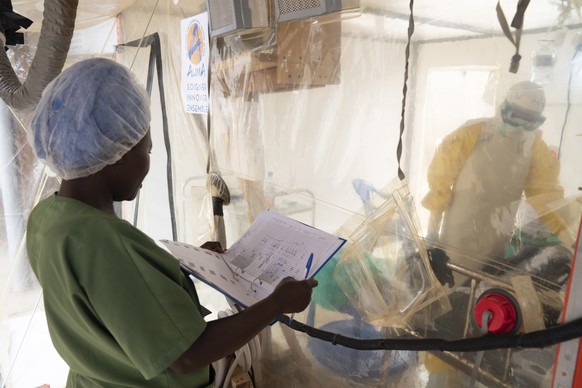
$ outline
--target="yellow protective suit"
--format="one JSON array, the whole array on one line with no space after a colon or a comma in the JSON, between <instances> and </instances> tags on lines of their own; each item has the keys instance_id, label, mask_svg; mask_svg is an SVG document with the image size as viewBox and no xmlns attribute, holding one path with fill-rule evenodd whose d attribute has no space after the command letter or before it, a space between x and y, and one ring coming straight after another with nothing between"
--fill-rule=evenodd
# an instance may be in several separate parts
<instances>
[{"instance_id":1,"label":"yellow protective suit","mask_svg":"<svg viewBox=\"0 0 582 388\"><path fill-rule=\"evenodd\" d=\"M550 212L549 203L563 198L564 192L558 181L559 163L542 139L540 130L528 131L508 129L498 117L470 121L446 137L438 148L428 170L429 193L422 199L422 205L431 211L432 234L438 235L438 242L442 244L453 261L472 269L482 268L483 262L502 257L514 230L516 213L523 194L542 218L552 233L561 234L563 226L559 218ZM442 216L442 225L437 230Z\"/></svg>"}]
</instances>

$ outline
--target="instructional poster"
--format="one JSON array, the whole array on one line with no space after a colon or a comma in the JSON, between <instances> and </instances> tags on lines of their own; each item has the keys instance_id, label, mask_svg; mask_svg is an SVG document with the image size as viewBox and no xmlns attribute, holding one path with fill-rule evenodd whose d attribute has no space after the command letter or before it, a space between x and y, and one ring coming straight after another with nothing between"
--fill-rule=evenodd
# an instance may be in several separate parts
<instances>
[{"instance_id":1,"label":"instructional poster","mask_svg":"<svg viewBox=\"0 0 582 388\"><path fill-rule=\"evenodd\" d=\"M209 55L208 22L208 13L201 14L181 21L181 39L182 55L181 78L181 88L183 105L184 109L187 113L201 114L208 114L208 77Z\"/></svg>"}]
</instances>

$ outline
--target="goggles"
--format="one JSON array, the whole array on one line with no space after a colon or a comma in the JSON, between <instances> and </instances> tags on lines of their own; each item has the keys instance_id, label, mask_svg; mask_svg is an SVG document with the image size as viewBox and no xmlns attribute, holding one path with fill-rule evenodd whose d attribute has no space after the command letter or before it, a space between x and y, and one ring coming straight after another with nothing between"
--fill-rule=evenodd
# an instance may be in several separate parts
<instances>
[{"instance_id":1,"label":"goggles","mask_svg":"<svg viewBox=\"0 0 582 388\"><path fill-rule=\"evenodd\" d=\"M501 114L503 121L511 125L516 126L520 126L527 130L534 130L541 126L545 122L546 118L540 113L535 113L510 104L505 101L501 107Z\"/></svg>"}]
</instances>

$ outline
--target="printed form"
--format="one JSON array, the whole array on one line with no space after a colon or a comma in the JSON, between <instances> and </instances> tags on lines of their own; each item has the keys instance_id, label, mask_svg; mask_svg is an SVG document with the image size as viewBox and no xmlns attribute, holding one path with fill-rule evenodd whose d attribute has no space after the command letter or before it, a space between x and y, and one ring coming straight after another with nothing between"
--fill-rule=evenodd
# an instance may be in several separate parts
<instances>
[{"instance_id":1,"label":"printed form","mask_svg":"<svg viewBox=\"0 0 582 388\"><path fill-rule=\"evenodd\" d=\"M223 293L245 307L249 306L267 297L282 279L289 276L298 279L312 278L345 243L345 239L335 236L270 210L260 214L241 238L222 254L179 242L164 240L160 240L180 262L185 269L195 277Z\"/></svg>"}]
</instances>

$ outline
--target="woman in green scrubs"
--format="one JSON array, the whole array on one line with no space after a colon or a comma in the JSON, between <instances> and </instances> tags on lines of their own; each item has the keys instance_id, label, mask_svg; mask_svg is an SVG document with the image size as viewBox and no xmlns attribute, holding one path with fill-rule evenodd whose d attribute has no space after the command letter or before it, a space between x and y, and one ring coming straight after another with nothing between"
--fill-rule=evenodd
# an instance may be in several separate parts
<instances>
[{"instance_id":1,"label":"woman in green scrubs","mask_svg":"<svg viewBox=\"0 0 582 388\"><path fill-rule=\"evenodd\" d=\"M108 59L95 58L74 64L57 77L46 89L35 111L29 136L35 152L62 180L59 191L40 202L31 212L27 227L27 248L32 268L42 287L47 321L53 345L70 368L66 387L204 387L213 385L214 373L210 364L237 350L282 314L303 311L309 303L312 289L318 283L313 280L297 281L287 278L264 300L233 316L208 322L204 321L196 291L190 279L181 272L179 262L145 234L115 215L113 202L133 200L149 170L149 154L151 149L149 96L128 69Z\"/></svg>"}]
</instances>

